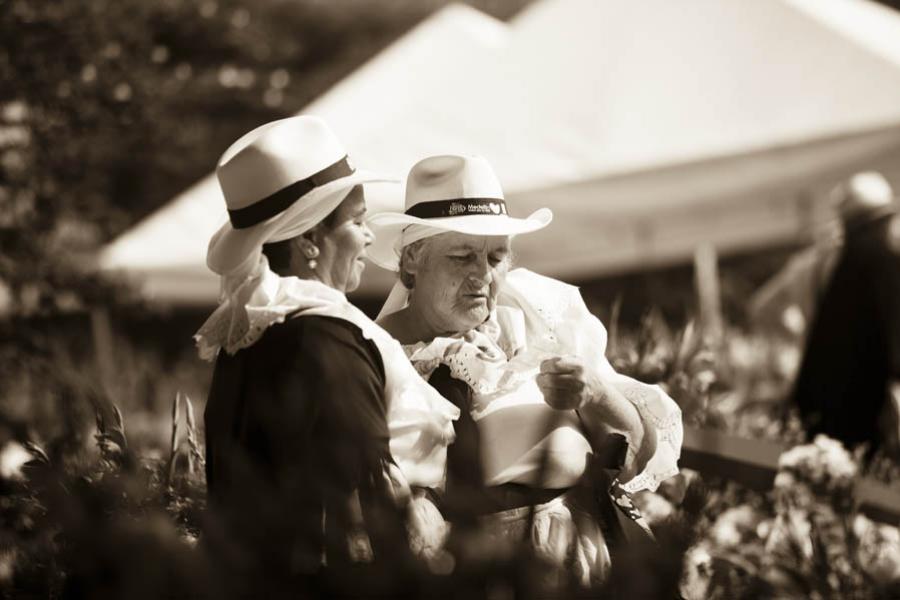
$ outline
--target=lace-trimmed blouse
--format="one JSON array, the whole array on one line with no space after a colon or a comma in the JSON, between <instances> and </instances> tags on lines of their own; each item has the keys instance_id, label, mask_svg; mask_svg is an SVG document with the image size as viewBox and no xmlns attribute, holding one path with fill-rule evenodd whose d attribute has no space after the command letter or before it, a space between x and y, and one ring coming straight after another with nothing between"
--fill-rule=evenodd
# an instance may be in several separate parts
<instances>
[{"instance_id":1,"label":"lace-trimmed blouse","mask_svg":"<svg viewBox=\"0 0 900 600\"><path fill-rule=\"evenodd\" d=\"M426 381L439 365L446 365L454 378L465 382L473 392L470 412L479 430L482 464L486 485L496 485L512 482L554 488L573 486L583 472L590 447L576 411L557 411L547 405L535 381L542 360L559 355L576 355L592 365L636 407L645 426L656 430L657 450L642 472L623 486L627 491L655 490L660 482L678 472L677 464L683 436L680 408L662 389L616 373L605 357L607 334L601 322L588 311L577 288L523 269L518 269L509 273L495 312L485 324L461 336L436 338L430 342L404 346L404 350L418 372ZM542 481L536 482L542 456L547 453L549 464Z\"/></svg>"}]
</instances>

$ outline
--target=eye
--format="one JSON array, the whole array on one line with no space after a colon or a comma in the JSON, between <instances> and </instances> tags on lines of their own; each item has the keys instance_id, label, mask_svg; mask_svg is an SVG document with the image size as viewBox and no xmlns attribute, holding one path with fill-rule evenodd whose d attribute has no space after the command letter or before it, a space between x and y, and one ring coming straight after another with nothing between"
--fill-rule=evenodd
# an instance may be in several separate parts
<instances>
[{"instance_id":1,"label":"eye","mask_svg":"<svg viewBox=\"0 0 900 600\"><path fill-rule=\"evenodd\" d=\"M507 255L490 255L488 261L489 259L489 264L493 267L495 267L502 263L505 259Z\"/></svg>"},{"instance_id":2,"label":"eye","mask_svg":"<svg viewBox=\"0 0 900 600\"><path fill-rule=\"evenodd\" d=\"M449 255L447 256L452 260L458 262L466 262L470 260L473 255L470 253L465 254L461 254Z\"/></svg>"}]
</instances>

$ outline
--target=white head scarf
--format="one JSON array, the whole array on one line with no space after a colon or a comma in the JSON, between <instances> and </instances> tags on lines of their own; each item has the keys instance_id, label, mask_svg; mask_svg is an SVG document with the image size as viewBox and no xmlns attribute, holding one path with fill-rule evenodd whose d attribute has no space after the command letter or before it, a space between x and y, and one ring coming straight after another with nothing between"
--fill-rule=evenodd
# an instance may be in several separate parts
<instances>
[{"instance_id":1,"label":"white head scarf","mask_svg":"<svg viewBox=\"0 0 900 600\"><path fill-rule=\"evenodd\" d=\"M313 201L299 200L277 216L254 227L256 242L243 260L225 269L218 269L214 263L209 266L220 274L220 305L194 336L202 358L212 360L220 348L231 354L256 342L270 325L284 320L285 315L296 310L295 302L286 297L282 279L272 272L262 251L262 245L291 239L308 231L330 214L340 205L352 188L346 188ZM223 228L214 235L210 243L210 255L229 229Z\"/></svg>"}]
</instances>

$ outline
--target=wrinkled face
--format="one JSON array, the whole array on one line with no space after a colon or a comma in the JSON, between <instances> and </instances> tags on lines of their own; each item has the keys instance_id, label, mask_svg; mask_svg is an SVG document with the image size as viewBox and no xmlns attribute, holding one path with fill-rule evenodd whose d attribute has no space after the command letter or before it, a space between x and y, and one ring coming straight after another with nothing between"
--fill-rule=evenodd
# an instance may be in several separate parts
<instances>
[{"instance_id":1,"label":"wrinkled face","mask_svg":"<svg viewBox=\"0 0 900 600\"><path fill-rule=\"evenodd\" d=\"M374 236L365 222L366 210L365 198L362 186L356 186L335 211L331 227L322 225L317 229L315 240L320 252L316 272L323 282L342 292L351 292L359 286L362 273L365 267L364 259L367 247L373 242Z\"/></svg>"},{"instance_id":2,"label":"wrinkled face","mask_svg":"<svg viewBox=\"0 0 900 600\"><path fill-rule=\"evenodd\" d=\"M410 294L410 302L423 317L435 335L468 331L484 322L488 317L496 302L498 291L509 267L510 249L510 238L506 236L476 236L453 232L448 232L428 239L406 269L416 278Z\"/></svg>"}]
</instances>

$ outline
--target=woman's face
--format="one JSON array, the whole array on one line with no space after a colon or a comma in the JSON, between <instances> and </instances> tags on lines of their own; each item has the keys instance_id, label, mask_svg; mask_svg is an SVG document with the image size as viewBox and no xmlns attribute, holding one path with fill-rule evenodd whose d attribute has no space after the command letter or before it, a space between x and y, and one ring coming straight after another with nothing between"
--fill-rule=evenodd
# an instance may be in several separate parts
<instances>
[{"instance_id":1,"label":"woman's face","mask_svg":"<svg viewBox=\"0 0 900 600\"><path fill-rule=\"evenodd\" d=\"M365 222L366 210L365 198L362 186L356 186L335 211L331 227L321 224L314 238L320 252L317 261L316 273L322 282L338 290L346 293L354 290L359 286L362 273L365 267L364 259L367 247L373 242L374 236Z\"/></svg>"},{"instance_id":2,"label":"woman's face","mask_svg":"<svg viewBox=\"0 0 900 600\"><path fill-rule=\"evenodd\" d=\"M508 236L476 236L453 232L449 232L429 238L413 261L405 268L414 275L415 282L410 294L410 304L424 320L433 335L458 333L468 331L484 322L489 316L495 305L498 292L509 266L510 242Z\"/></svg>"}]
</instances>

